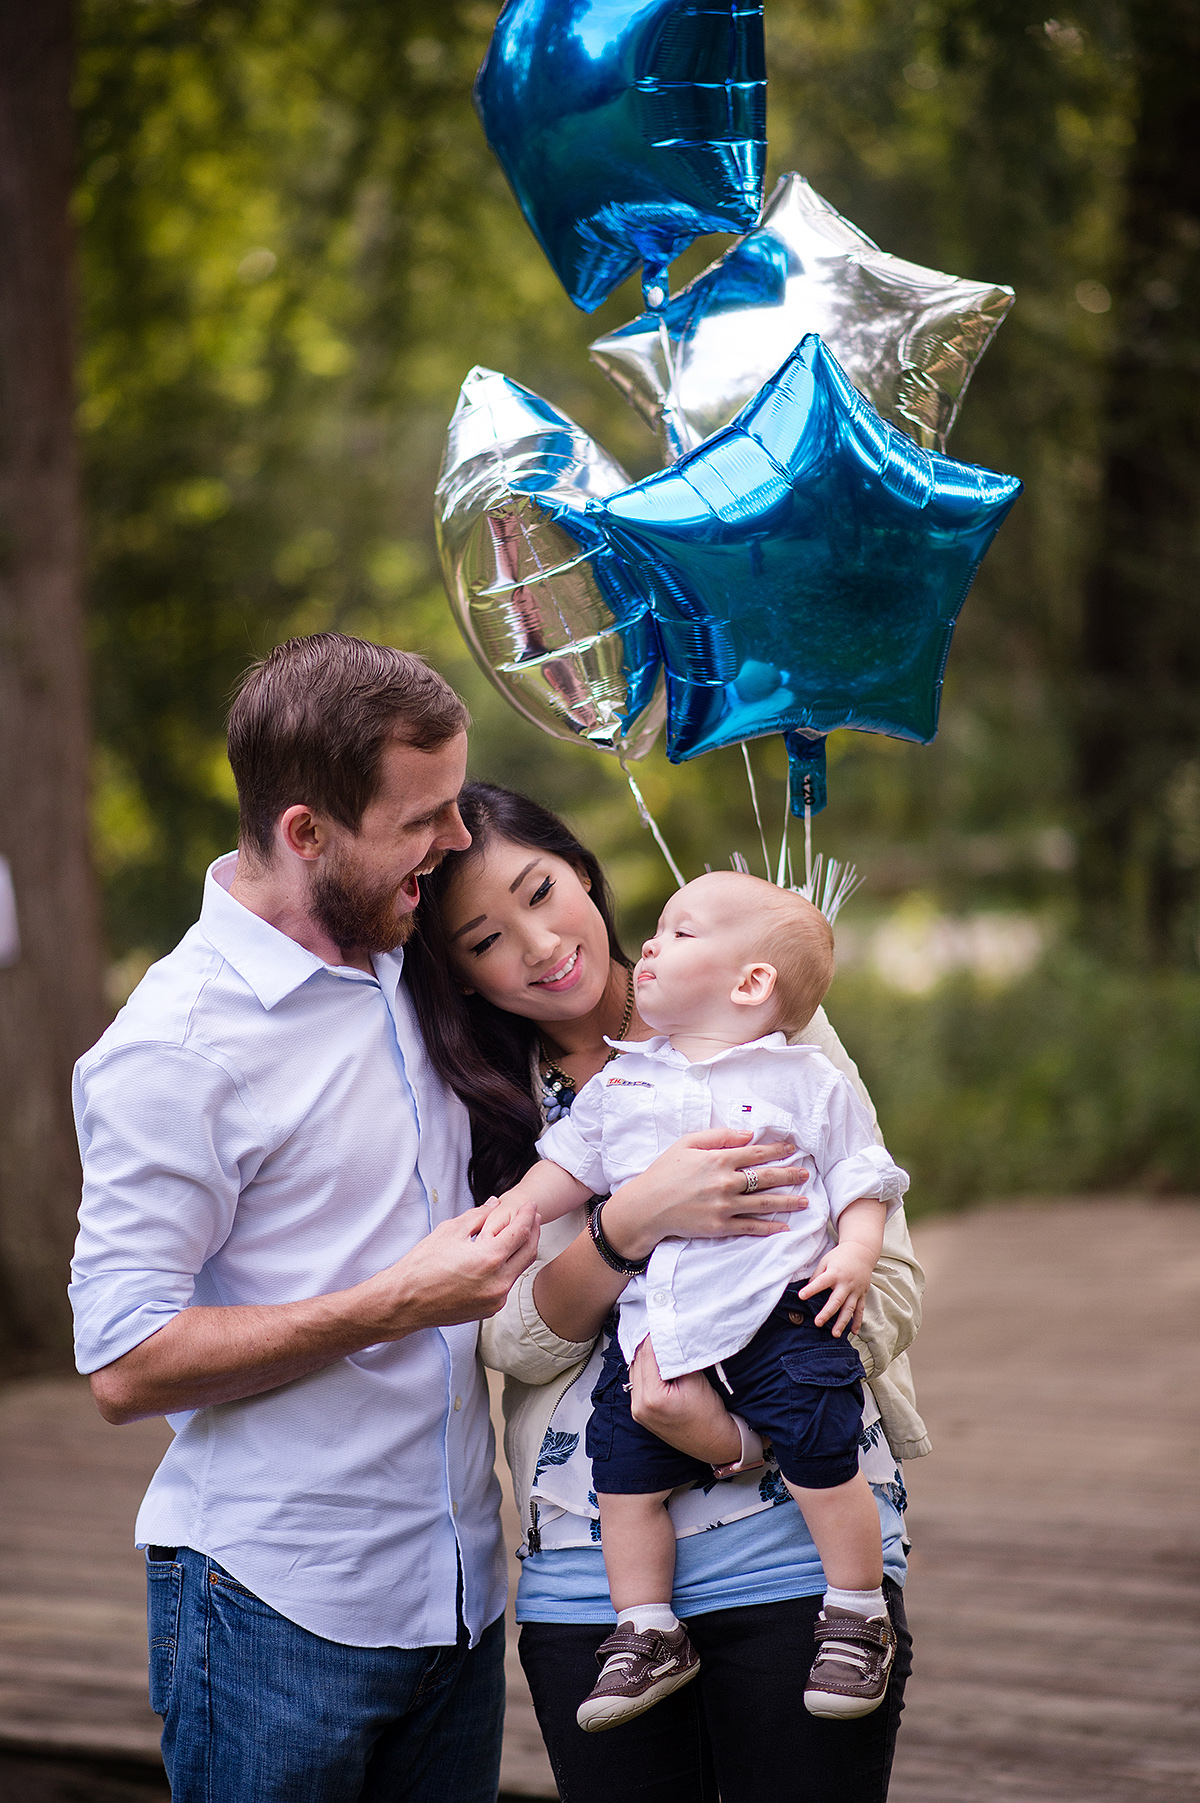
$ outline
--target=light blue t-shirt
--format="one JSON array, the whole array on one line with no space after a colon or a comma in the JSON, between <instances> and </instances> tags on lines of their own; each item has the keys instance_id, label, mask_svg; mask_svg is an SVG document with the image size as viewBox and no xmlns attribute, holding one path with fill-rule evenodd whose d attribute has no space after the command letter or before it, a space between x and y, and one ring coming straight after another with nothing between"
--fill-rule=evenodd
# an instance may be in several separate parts
<instances>
[{"instance_id":1,"label":"light blue t-shirt","mask_svg":"<svg viewBox=\"0 0 1200 1803\"><path fill-rule=\"evenodd\" d=\"M747 1606L822 1594L827 1586L818 1555L796 1503L788 1496L772 1508L678 1540L672 1609L682 1618L726 1608ZM601 1547L585 1546L530 1553L523 1557L516 1601L517 1623L615 1623L616 1617L610 1600ZM884 1573L902 1586L907 1575L901 1489L898 1485L872 1486L881 1520Z\"/></svg>"}]
</instances>

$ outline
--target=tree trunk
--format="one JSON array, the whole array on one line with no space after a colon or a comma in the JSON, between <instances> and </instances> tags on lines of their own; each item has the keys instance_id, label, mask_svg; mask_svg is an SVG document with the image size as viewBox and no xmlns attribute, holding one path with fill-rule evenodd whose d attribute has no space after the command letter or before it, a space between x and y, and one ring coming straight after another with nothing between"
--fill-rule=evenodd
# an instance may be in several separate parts
<instances>
[{"instance_id":1,"label":"tree trunk","mask_svg":"<svg viewBox=\"0 0 1200 1803\"><path fill-rule=\"evenodd\" d=\"M88 723L82 587L82 539L78 463L74 443L72 247L69 213L73 151L70 104L72 9L68 0L0 4L0 534L0 851L11 868L20 944L15 960L0 970L0 1361L7 1370L50 1367L70 1357L69 1313L64 1293L80 1186L69 1097L72 1062L103 1026L99 916L88 842Z\"/></svg>"},{"instance_id":2,"label":"tree trunk","mask_svg":"<svg viewBox=\"0 0 1200 1803\"><path fill-rule=\"evenodd\" d=\"M1128 13L1141 115L1130 161L1122 265L1114 283L1115 335L1107 426L1106 465L1097 553L1085 598L1078 772L1084 827L1080 873L1084 908L1105 948L1160 962L1196 963L1200 907L1200 311L1200 14L1193 0L1132 0Z\"/></svg>"}]
</instances>

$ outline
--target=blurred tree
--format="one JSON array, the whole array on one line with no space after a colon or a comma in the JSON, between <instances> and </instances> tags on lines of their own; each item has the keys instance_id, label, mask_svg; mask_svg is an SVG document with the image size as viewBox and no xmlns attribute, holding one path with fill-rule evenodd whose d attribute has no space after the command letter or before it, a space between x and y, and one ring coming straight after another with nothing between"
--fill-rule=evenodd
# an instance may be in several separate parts
<instances>
[{"instance_id":1,"label":"blurred tree","mask_svg":"<svg viewBox=\"0 0 1200 1803\"><path fill-rule=\"evenodd\" d=\"M1128 11L1136 101L1136 137L1129 163L1120 253L1113 266L1114 342L1105 402L1103 501L1086 592L1078 776L1084 821L1082 877L1090 918L1105 950L1194 962L1200 918L1200 414L1196 399L1200 368L1200 11L1191 0L1130 0Z\"/></svg>"},{"instance_id":2,"label":"blurred tree","mask_svg":"<svg viewBox=\"0 0 1200 1803\"><path fill-rule=\"evenodd\" d=\"M70 1106L71 1064L102 1026L98 913L88 848L88 717L81 595L81 510L74 436L72 241L69 223L73 144L70 98L72 9L68 0L43 0L42 5L0 7L0 436L0 778L5 796L0 845L13 870L21 953L0 975L0 1357L7 1368L58 1362L69 1357L70 1329L63 1284L78 1198L78 1168Z\"/></svg>"}]
</instances>

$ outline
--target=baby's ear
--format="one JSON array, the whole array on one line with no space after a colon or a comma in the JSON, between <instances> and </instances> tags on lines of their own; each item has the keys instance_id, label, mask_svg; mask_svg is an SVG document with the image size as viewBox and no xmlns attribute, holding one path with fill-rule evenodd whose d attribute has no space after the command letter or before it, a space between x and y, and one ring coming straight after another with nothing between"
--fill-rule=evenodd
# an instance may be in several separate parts
<instances>
[{"instance_id":1,"label":"baby's ear","mask_svg":"<svg viewBox=\"0 0 1200 1803\"><path fill-rule=\"evenodd\" d=\"M758 1007L769 1001L774 994L777 982L777 969L768 963L756 963L745 967L740 978L731 991L730 1000L734 1005L746 1007Z\"/></svg>"}]
</instances>

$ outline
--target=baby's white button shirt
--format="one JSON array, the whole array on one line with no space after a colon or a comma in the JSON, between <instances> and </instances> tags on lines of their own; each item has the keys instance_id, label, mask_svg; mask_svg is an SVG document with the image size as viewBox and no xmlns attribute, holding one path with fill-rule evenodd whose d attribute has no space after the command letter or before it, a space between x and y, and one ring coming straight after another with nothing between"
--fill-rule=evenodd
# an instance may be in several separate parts
<instances>
[{"instance_id":1,"label":"baby's white button shirt","mask_svg":"<svg viewBox=\"0 0 1200 1803\"><path fill-rule=\"evenodd\" d=\"M649 1333L661 1373L666 1379L711 1366L745 1347L789 1284L807 1279L836 1238L833 1227L845 1206L862 1197L879 1197L891 1213L902 1201L909 1179L875 1140L873 1124L847 1079L814 1046L788 1043L781 1031L692 1064L663 1037L620 1045L621 1055L583 1086L568 1116L553 1124L538 1142L538 1151L603 1196L646 1169L658 1154L684 1135L718 1126L752 1129L753 1143L790 1138L798 1151L787 1161L808 1172L805 1210L768 1217L787 1221L788 1234L715 1240L666 1240L655 1248L645 1276L632 1279L621 1297L619 1339L627 1361Z\"/></svg>"}]
</instances>

